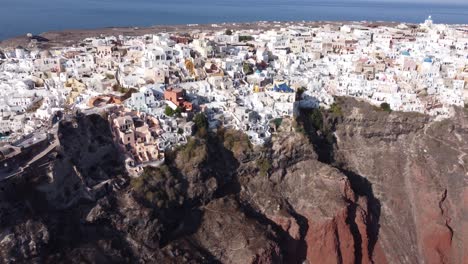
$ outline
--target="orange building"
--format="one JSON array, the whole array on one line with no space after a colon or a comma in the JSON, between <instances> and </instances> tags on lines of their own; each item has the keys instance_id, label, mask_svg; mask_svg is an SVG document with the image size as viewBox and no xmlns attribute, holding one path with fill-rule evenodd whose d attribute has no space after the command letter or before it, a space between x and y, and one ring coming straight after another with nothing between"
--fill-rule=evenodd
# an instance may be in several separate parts
<instances>
[{"instance_id":1,"label":"orange building","mask_svg":"<svg viewBox=\"0 0 468 264\"><path fill-rule=\"evenodd\" d=\"M118 104L118 105L122 104L122 102L121 98L118 97L113 95L99 95L101 96L92 97L88 102L88 106L91 107L102 107L109 104Z\"/></svg>"},{"instance_id":2,"label":"orange building","mask_svg":"<svg viewBox=\"0 0 468 264\"><path fill-rule=\"evenodd\" d=\"M184 89L176 88L177 89L172 88L168 88L164 93L164 99L170 101L176 105L178 107L182 108L186 111L192 111L193 107L191 103L185 100L186 93Z\"/></svg>"}]
</instances>

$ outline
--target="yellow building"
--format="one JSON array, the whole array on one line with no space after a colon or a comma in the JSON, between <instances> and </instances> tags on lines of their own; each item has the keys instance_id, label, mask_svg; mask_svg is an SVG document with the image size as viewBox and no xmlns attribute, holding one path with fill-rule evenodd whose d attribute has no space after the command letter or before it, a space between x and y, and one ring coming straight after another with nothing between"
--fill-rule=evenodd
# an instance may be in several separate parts
<instances>
[{"instance_id":1,"label":"yellow building","mask_svg":"<svg viewBox=\"0 0 468 264\"><path fill-rule=\"evenodd\" d=\"M81 95L82 92L86 90L86 85L79 81L73 78L71 78L65 83L65 87L70 89L71 90L69 95L67 99L67 104L73 104L78 96Z\"/></svg>"},{"instance_id":2,"label":"yellow building","mask_svg":"<svg viewBox=\"0 0 468 264\"><path fill-rule=\"evenodd\" d=\"M258 85L254 85L253 90L253 92L257 93L260 92L260 87Z\"/></svg>"}]
</instances>

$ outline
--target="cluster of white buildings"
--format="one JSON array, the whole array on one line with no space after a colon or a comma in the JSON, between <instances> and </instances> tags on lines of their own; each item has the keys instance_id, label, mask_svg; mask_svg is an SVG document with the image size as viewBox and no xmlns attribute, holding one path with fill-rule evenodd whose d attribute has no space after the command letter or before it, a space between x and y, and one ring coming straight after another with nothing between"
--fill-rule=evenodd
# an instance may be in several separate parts
<instances>
[{"instance_id":1,"label":"cluster of white buildings","mask_svg":"<svg viewBox=\"0 0 468 264\"><path fill-rule=\"evenodd\" d=\"M157 165L164 160L165 149L187 143L187 138L193 135L194 129L194 123L191 121L186 121L182 118L177 118L157 117L144 112L136 111L123 107L114 107L109 110L109 119L115 138L122 150L127 155L126 163L127 169L131 172L137 173L141 172L144 166L151 165Z\"/></svg>"},{"instance_id":2,"label":"cluster of white buildings","mask_svg":"<svg viewBox=\"0 0 468 264\"><path fill-rule=\"evenodd\" d=\"M238 128L247 133L254 144L261 144L270 137L272 120L296 114L298 107L330 106L335 95L356 97L377 105L387 102L393 110L419 112L442 117L449 117L453 110L452 106L463 106L468 94L468 26L434 24L430 18L420 25L377 26L355 23L341 25L333 24L311 27L298 23L285 27L273 27L269 30L195 31L184 34L174 33L161 33L153 35L88 38L76 46L42 50L31 47L0 51L0 133L13 135L28 133L49 124L57 111L108 107L118 105L112 108L111 120L117 140L130 154L131 160L137 164L158 160L167 147L184 143L193 132L193 116L198 112L204 112L208 118L210 128L214 129L220 126ZM296 93L297 89L306 90L299 97Z\"/></svg>"}]
</instances>

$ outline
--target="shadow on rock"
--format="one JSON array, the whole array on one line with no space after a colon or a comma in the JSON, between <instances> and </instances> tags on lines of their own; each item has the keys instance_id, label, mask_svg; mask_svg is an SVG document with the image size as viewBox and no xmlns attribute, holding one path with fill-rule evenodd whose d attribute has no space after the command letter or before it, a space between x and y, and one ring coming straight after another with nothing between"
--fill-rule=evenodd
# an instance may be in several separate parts
<instances>
[{"instance_id":1,"label":"shadow on rock","mask_svg":"<svg viewBox=\"0 0 468 264\"><path fill-rule=\"evenodd\" d=\"M368 250L370 257L372 257L376 243L377 243L379 233L380 225L379 223L381 214L381 203L374 195L372 187L372 183L366 178L351 171L339 168L338 168L348 179L355 194L362 197L366 197L367 201L367 206L368 212L366 216L367 217L366 222L367 233L369 236ZM349 219L350 227L356 242L362 242L362 239L356 223L350 219L355 219L356 215L356 204L351 205ZM355 247L360 247L362 243L355 243ZM355 252L362 252L361 248L356 248ZM362 259L362 256L357 256L356 260L357 259Z\"/></svg>"}]
</instances>

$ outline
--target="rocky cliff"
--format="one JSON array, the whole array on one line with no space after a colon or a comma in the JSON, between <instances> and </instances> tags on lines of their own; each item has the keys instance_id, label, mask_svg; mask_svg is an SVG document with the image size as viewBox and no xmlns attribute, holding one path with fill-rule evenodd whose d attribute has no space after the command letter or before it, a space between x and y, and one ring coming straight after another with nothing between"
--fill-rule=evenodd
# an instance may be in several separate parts
<instances>
[{"instance_id":1,"label":"rocky cliff","mask_svg":"<svg viewBox=\"0 0 468 264\"><path fill-rule=\"evenodd\" d=\"M384 253L374 259L379 262L396 263L466 263L467 241L468 206L466 202L468 197L467 181L468 115L466 110L458 109L455 117L437 123L424 116L406 113L387 113L383 111L375 111L371 106L348 99L341 102L344 115L336 123L335 131L336 143L333 150L334 161L351 181L362 186L363 179L371 184L368 188L354 188L363 190L367 196L372 191L369 205L378 217L378 225L375 229L378 250Z\"/></svg>"},{"instance_id":2,"label":"rocky cliff","mask_svg":"<svg viewBox=\"0 0 468 264\"><path fill-rule=\"evenodd\" d=\"M146 168L141 178L133 179L126 174L122 159L113 142L107 121L98 115L82 116L62 122L59 127L59 146L44 164L10 181L0 183L0 258L2 263L302 263L464 263L466 259L468 230L467 183L468 118L466 110L458 109L456 117L441 122L413 113L390 113L352 99L340 98L332 110L306 112L296 121L284 119L270 143L258 149L250 145L245 135L237 131L225 130L191 139L187 145L167 154L166 164L158 168Z\"/></svg>"}]
</instances>

